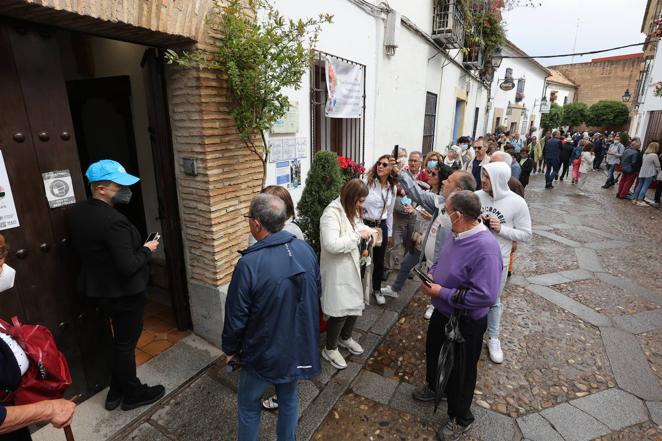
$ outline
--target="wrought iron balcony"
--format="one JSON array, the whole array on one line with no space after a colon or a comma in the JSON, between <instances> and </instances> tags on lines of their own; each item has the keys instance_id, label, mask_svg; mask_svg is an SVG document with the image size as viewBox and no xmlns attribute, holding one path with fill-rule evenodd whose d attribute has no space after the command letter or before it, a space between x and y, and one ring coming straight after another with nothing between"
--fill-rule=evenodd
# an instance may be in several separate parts
<instances>
[{"instance_id":1,"label":"wrought iron balcony","mask_svg":"<svg viewBox=\"0 0 662 441\"><path fill-rule=\"evenodd\" d=\"M464 41L464 14L462 6L462 0L436 0L434 4L433 15L432 38L438 43L446 48L459 48L463 47Z\"/></svg>"},{"instance_id":2,"label":"wrought iron balcony","mask_svg":"<svg viewBox=\"0 0 662 441\"><path fill-rule=\"evenodd\" d=\"M468 50L464 53L463 63L464 67L470 70L478 70L482 69L483 65L483 57L482 50L480 46L475 46L466 49Z\"/></svg>"}]
</instances>

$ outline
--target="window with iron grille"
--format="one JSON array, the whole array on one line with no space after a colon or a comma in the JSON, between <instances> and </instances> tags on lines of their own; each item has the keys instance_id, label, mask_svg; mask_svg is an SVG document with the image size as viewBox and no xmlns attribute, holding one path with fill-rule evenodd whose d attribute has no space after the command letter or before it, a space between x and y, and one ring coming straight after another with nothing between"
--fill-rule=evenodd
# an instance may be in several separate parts
<instances>
[{"instance_id":1,"label":"window with iron grille","mask_svg":"<svg viewBox=\"0 0 662 441\"><path fill-rule=\"evenodd\" d=\"M310 92L311 144L312 154L321 151L333 151L340 156L349 157L358 164L364 163L365 151L365 69L364 65L332 55L331 56L347 63L354 64L362 67L364 77L363 110L361 118L330 118L325 116L325 108L327 97L327 90L325 70L325 57L331 55L316 50L313 64L310 71Z\"/></svg>"},{"instance_id":2,"label":"window with iron grille","mask_svg":"<svg viewBox=\"0 0 662 441\"><path fill-rule=\"evenodd\" d=\"M427 92L426 99L424 121L424 128L422 146L423 153L424 155L433 150L434 144L434 139L436 120L437 94Z\"/></svg>"}]
</instances>

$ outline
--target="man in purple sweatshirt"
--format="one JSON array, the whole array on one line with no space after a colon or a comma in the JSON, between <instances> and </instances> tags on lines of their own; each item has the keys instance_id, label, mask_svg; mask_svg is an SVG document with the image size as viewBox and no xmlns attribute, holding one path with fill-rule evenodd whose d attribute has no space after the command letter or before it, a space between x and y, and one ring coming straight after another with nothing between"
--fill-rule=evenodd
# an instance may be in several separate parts
<instances>
[{"instance_id":1,"label":"man in purple sweatshirt","mask_svg":"<svg viewBox=\"0 0 662 441\"><path fill-rule=\"evenodd\" d=\"M452 223L452 233L445 241L436 263L432 266L430 276L435 283L429 286L425 284L420 285L422 292L431 297L435 309L429 323L426 342L427 384L415 392L415 398L421 399L427 396L431 402L434 398L434 388L437 376L436 368L441 346L445 338L444 328L450 317L456 311L460 312L460 330L464 340L464 350L455 353L464 355L464 362L458 359L447 384L445 394L447 398L449 422L438 433L440 440L456 440L471 427L474 417L470 409L476 384L477 368L487 324L487 315L490 308L495 302L499 291L503 262L498 242L480 220L481 204L477 194L465 190L453 193L447 200L445 208ZM463 304L457 304L456 295L459 289L466 289ZM464 368L462 373L457 366L463 364Z\"/></svg>"}]
</instances>

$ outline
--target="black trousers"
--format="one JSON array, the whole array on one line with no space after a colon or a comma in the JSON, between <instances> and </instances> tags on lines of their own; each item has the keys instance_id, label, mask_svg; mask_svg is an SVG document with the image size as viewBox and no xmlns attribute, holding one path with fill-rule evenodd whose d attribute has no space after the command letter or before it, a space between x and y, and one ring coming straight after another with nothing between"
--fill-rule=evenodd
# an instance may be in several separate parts
<instances>
[{"instance_id":1,"label":"black trousers","mask_svg":"<svg viewBox=\"0 0 662 441\"><path fill-rule=\"evenodd\" d=\"M662 182L661 180L657 180L656 188L654 198L654 202L659 203L660 203L661 198L662 194Z\"/></svg>"},{"instance_id":2,"label":"black trousers","mask_svg":"<svg viewBox=\"0 0 662 441\"><path fill-rule=\"evenodd\" d=\"M142 385L136 375L135 350L138 341L143 329L143 320L145 301L145 292L134 295L111 299L100 299L98 303L103 312L111 318L113 333L113 346L112 373L109 394L115 396L119 395L130 396Z\"/></svg>"},{"instance_id":3,"label":"black trousers","mask_svg":"<svg viewBox=\"0 0 662 441\"><path fill-rule=\"evenodd\" d=\"M465 340L463 351L456 351L456 355L464 354L463 364L456 358L456 366L464 364L464 370L454 368L447 384L445 392L448 406L448 415L450 419L455 418L458 424L465 426L473 422L475 418L470 409L474 393L477 376L477 367L483 343L483 336L487 327L487 316L478 320L472 320L468 315L460 318L460 331ZM437 365L441 347L445 339L444 328L449 319L435 309L429 322L426 343L426 380L430 388L434 391L437 377Z\"/></svg>"},{"instance_id":4,"label":"black trousers","mask_svg":"<svg viewBox=\"0 0 662 441\"><path fill-rule=\"evenodd\" d=\"M373 291L380 291L384 272L384 264L386 251L388 244L388 228L385 220L382 220L378 226L382 229L383 237L382 245L373 249L373 266L372 283Z\"/></svg>"},{"instance_id":5,"label":"black trousers","mask_svg":"<svg viewBox=\"0 0 662 441\"><path fill-rule=\"evenodd\" d=\"M560 180L562 180L569 174L571 167L570 163L570 159L568 158L569 159L564 159L561 161L562 167L562 172L560 176Z\"/></svg>"},{"instance_id":6,"label":"black trousers","mask_svg":"<svg viewBox=\"0 0 662 441\"><path fill-rule=\"evenodd\" d=\"M343 340L347 340L352 337L352 333L357 320L359 316L347 316L343 317L329 317L327 322L326 341L326 348L329 350L337 349L338 345L338 337L342 338Z\"/></svg>"},{"instance_id":7,"label":"black trousers","mask_svg":"<svg viewBox=\"0 0 662 441\"><path fill-rule=\"evenodd\" d=\"M31 435L27 427L17 431L5 434L0 434L0 441L32 441Z\"/></svg>"}]
</instances>

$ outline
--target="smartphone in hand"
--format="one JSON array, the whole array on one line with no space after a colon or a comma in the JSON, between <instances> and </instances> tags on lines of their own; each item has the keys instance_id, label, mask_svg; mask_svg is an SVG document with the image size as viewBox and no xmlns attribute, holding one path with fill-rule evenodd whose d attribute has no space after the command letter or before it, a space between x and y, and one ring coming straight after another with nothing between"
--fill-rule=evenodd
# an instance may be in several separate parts
<instances>
[{"instance_id":1,"label":"smartphone in hand","mask_svg":"<svg viewBox=\"0 0 662 441\"><path fill-rule=\"evenodd\" d=\"M150 232L145 242L158 241L160 240L160 234L157 232Z\"/></svg>"}]
</instances>

